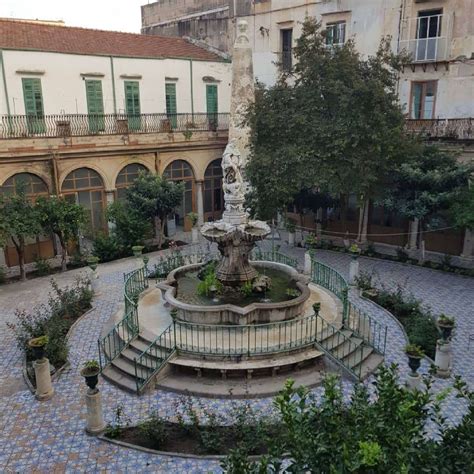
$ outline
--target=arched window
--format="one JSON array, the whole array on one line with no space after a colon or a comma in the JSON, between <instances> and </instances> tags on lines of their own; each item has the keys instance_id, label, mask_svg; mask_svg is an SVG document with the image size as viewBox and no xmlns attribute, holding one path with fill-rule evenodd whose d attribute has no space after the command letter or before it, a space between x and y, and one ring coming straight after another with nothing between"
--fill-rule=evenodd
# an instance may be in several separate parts
<instances>
[{"instance_id":1,"label":"arched window","mask_svg":"<svg viewBox=\"0 0 474 474\"><path fill-rule=\"evenodd\" d=\"M94 236L97 232L106 230L106 225L104 213L105 201L105 191L103 181L99 174L94 170L87 168L79 168L68 174L62 185L62 194L68 199L81 205L89 211L89 227L86 232L86 236L90 237Z\"/></svg>"},{"instance_id":2,"label":"arched window","mask_svg":"<svg viewBox=\"0 0 474 474\"><path fill-rule=\"evenodd\" d=\"M187 231L191 229L192 225L186 217L186 215L195 209L194 201L195 191L194 189L195 185L194 174L190 165L185 160L177 160L168 165L163 174L166 179L174 181L183 182L185 187L183 196L183 200L180 206L177 207L175 211L175 217L178 225L184 226L184 230Z\"/></svg>"},{"instance_id":3,"label":"arched window","mask_svg":"<svg viewBox=\"0 0 474 474\"><path fill-rule=\"evenodd\" d=\"M144 166L137 163L133 163L126 166L121 170L116 179L117 199L125 199L126 194L126 190L137 178L140 172L147 173L148 169Z\"/></svg>"},{"instance_id":4,"label":"arched window","mask_svg":"<svg viewBox=\"0 0 474 474\"><path fill-rule=\"evenodd\" d=\"M32 198L35 197L48 195L48 189L46 184L39 176L29 173L17 173L6 180L0 188L0 192L4 194L16 194L22 188L27 196Z\"/></svg>"},{"instance_id":5,"label":"arched window","mask_svg":"<svg viewBox=\"0 0 474 474\"><path fill-rule=\"evenodd\" d=\"M217 159L210 163L206 169L204 183L204 219L207 221L213 221L221 218L223 210L223 198L222 179L223 177L221 163L221 159Z\"/></svg>"}]
</instances>

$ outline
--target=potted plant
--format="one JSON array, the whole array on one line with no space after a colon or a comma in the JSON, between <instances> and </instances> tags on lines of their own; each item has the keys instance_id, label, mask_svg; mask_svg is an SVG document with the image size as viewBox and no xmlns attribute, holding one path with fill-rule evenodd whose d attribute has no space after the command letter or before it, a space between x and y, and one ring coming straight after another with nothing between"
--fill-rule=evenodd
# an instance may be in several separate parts
<instances>
[{"instance_id":1,"label":"potted plant","mask_svg":"<svg viewBox=\"0 0 474 474\"><path fill-rule=\"evenodd\" d=\"M92 255L88 257L87 258L87 263L91 270L95 271L97 268L99 262L99 258L96 256Z\"/></svg>"},{"instance_id":2,"label":"potted plant","mask_svg":"<svg viewBox=\"0 0 474 474\"><path fill-rule=\"evenodd\" d=\"M437 323L441 333L443 341L447 341L451 338L452 331L455 326L455 319L444 314L441 314L438 318Z\"/></svg>"},{"instance_id":3,"label":"potted plant","mask_svg":"<svg viewBox=\"0 0 474 474\"><path fill-rule=\"evenodd\" d=\"M198 214L194 212L191 212L187 214L187 216L190 221L192 225L192 243L198 243L199 239L199 235L197 226L198 220Z\"/></svg>"},{"instance_id":4,"label":"potted plant","mask_svg":"<svg viewBox=\"0 0 474 474\"><path fill-rule=\"evenodd\" d=\"M134 256L136 257L140 257L144 248L144 246L138 245L134 245L136 246L132 246L132 251Z\"/></svg>"},{"instance_id":5,"label":"potted plant","mask_svg":"<svg viewBox=\"0 0 474 474\"><path fill-rule=\"evenodd\" d=\"M412 344L408 344L405 348L405 353L407 354L409 361L409 366L412 371L412 375L415 376L417 375L417 371L421 364L421 360L425 355L422 349L418 345Z\"/></svg>"},{"instance_id":6,"label":"potted plant","mask_svg":"<svg viewBox=\"0 0 474 474\"><path fill-rule=\"evenodd\" d=\"M285 226L288 233L288 243L290 246L294 246L295 242L296 223L293 219L289 218L286 221Z\"/></svg>"},{"instance_id":7,"label":"potted plant","mask_svg":"<svg viewBox=\"0 0 474 474\"><path fill-rule=\"evenodd\" d=\"M354 243L349 247L349 251L353 259L357 259L359 256L361 252L361 251L359 247L356 243Z\"/></svg>"},{"instance_id":8,"label":"potted plant","mask_svg":"<svg viewBox=\"0 0 474 474\"><path fill-rule=\"evenodd\" d=\"M99 363L95 360L89 360L84 363L82 368L80 372L85 379L86 384L91 390L95 389L98 382L98 376L100 372L100 367Z\"/></svg>"},{"instance_id":9,"label":"potted plant","mask_svg":"<svg viewBox=\"0 0 474 474\"><path fill-rule=\"evenodd\" d=\"M315 302L317 303L314 303L312 307L313 307L314 312L316 316L320 314L319 313L321 308L321 303L319 302Z\"/></svg>"},{"instance_id":10,"label":"potted plant","mask_svg":"<svg viewBox=\"0 0 474 474\"><path fill-rule=\"evenodd\" d=\"M32 339L28 341L28 346L32 349L35 360L39 360L44 358L45 356L45 347L48 343L49 342L49 338L47 335L43 335Z\"/></svg>"}]
</instances>

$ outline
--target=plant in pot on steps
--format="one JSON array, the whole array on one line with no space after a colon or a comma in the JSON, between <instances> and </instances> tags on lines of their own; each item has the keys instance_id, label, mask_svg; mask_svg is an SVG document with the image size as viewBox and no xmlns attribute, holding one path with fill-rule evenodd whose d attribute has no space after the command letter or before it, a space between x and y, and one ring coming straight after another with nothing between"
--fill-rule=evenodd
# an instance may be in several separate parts
<instances>
[{"instance_id":1,"label":"plant in pot on steps","mask_svg":"<svg viewBox=\"0 0 474 474\"><path fill-rule=\"evenodd\" d=\"M98 382L98 376L100 372L100 366L97 360L89 360L84 363L82 368L80 372L85 379L86 384L91 390L95 390L96 386Z\"/></svg>"},{"instance_id":2,"label":"plant in pot on steps","mask_svg":"<svg viewBox=\"0 0 474 474\"><path fill-rule=\"evenodd\" d=\"M190 221L192 225L192 243L198 243L199 239L199 230L197 226L198 222L198 214L194 212L191 212L187 214L187 216Z\"/></svg>"},{"instance_id":3,"label":"plant in pot on steps","mask_svg":"<svg viewBox=\"0 0 474 474\"><path fill-rule=\"evenodd\" d=\"M351 258L355 260L356 259L360 256L361 250L357 244L355 243L353 243L349 248L349 252L351 256Z\"/></svg>"},{"instance_id":4,"label":"plant in pot on steps","mask_svg":"<svg viewBox=\"0 0 474 474\"><path fill-rule=\"evenodd\" d=\"M296 223L295 219L287 218L285 223L285 227L288 233L288 245L293 246L295 245L295 239Z\"/></svg>"},{"instance_id":5,"label":"plant in pot on steps","mask_svg":"<svg viewBox=\"0 0 474 474\"><path fill-rule=\"evenodd\" d=\"M133 256L138 258L142 256L142 251L143 253L144 246L140 245L134 245L136 246L132 246L132 248Z\"/></svg>"},{"instance_id":6,"label":"plant in pot on steps","mask_svg":"<svg viewBox=\"0 0 474 474\"><path fill-rule=\"evenodd\" d=\"M319 302L317 302L312 305L313 309L314 312L316 316L318 316L320 312L321 307L321 303Z\"/></svg>"},{"instance_id":7,"label":"plant in pot on steps","mask_svg":"<svg viewBox=\"0 0 474 474\"><path fill-rule=\"evenodd\" d=\"M92 255L88 257L87 258L87 263L90 269L95 272L97 268L99 262L99 258L96 256Z\"/></svg>"},{"instance_id":8,"label":"plant in pot on steps","mask_svg":"<svg viewBox=\"0 0 474 474\"><path fill-rule=\"evenodd\" d=\"M421 360L425 355L423 350L418 345L412 344L408 344L405 348L405 352L408 357L408 364L412 372L411 376L417 376L417 371L420 366Z\"/></svg>"},{"instance_id":9,"label":"plant in pot on steps","mask_svg":"<svg viewBox=\"0 0 474 474\"><path fill-rule=\"evenodd\" d=\"M452 332L455 326L455 319L444 314L442 314L438 317L437 322L437 324L440 330L442 338L445 343L449 341L451 337Z\"/></svg>"},{"instance_id":10,"label":"plant in pot on steps","mask_svg":"<svg viewBox=\"0 0 474 474\"><path fill-rule=\"evenodd\" d=\"M40 360L44 358L45 356L45 347L48 343L49 341L49 337L45 335L31 339L28 343L28 346L32 349L35 360Z\"/></svg>"}]
</instances>

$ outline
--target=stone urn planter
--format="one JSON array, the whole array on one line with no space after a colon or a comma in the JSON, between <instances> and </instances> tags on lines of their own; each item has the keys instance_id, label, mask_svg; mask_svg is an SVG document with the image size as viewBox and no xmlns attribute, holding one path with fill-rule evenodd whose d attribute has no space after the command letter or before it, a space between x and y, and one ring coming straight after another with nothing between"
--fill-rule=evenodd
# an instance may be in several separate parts
<instances>
[{"instance_id":1,"label":"stone urn planter","mask_svg":"<svg viewBox=\"0 0 474 474\"><path fill-rule=\"evenodd\" d=\"M87 263L90 269L95 272L97 268L99 262L99 258L95 256L89 256L87 259Z\"/></svg>"},{"instance_id":2,"label":"stone urn planter","mask_svg":"<svg viewBox=\"0 0 474 474\"><path fill-rule=\"evenodd\" d=\"M357 244L353 243L349 248L349 251L350 255L353 260L357 260L359 258L361 251Z\"/></svg>"},{"instance_id":3,"label":"stone urn planter","mask_svg":"<svg viewBox=\"0 0 474 474\"><path fill-rule=\"evenodd\" d=\"M321 303L319 302L312 304L313 310L316 316L319 315L321 307Z\"/></svg>"},{"instance_id":4,"label":"stone urn planter","mask_svg":"<svg viewBox=\"0 0 474 474\"><path fill-rule=\"evenodd\" d=\"M412 344L406 345L405 351L408 357L408 364L412 372L411 373L412 376L417 376L417 371L421 364L421 360L424 356L423 350L419 346Z\"/></svg>"},{"instance_id":5,"label":"stone urn planter","mask_svg":"<svg viewBox=\"0 0 474 474\"><path fill-rule=\"evenodd\" d=\"M144 246L138 245L137 246L133 246L132 249L133 255L136 257L140 257L142 256L142 252L144 248Z\"/></svg>"},{"instance_id":6,"label":"stone urn planter","mask_svg":"<svg viewBox=\"0 0 474 474\"><path fill-rule=\"evenodd\" d=\"M442 338L444 342L446 342L450 340L452 333L453 330L455 326L455 322L454 318L451 318L443 314L441 314L438 319L437 322L438 327L441 333Z\"/></svg>"},{"instance_id":7,"label":"stone urn planter","mask_svg":"<svg viewBox=\"0 0 474 474\"><path fill-rule=\"evenodd\" d=\"M191 212L187 214L187 216L191 223L192 227L191 231L192 237L192 243L194 244L199 242L199 230L197 226L198 222L198 214L194 212Z\"/></svg>"},{"instance_id":8,"label":"stone urn planter","mask_svg":"<svg viewBox=\"0 0 474 474\"><path fill-rule=\"evenodd\" d=\"M86 362L80 372L85 379L86 385L93 391L95 390L98 383L98 376L100 372L100 367L98 362L94 360Z\"/></svg>"},{"instance_id":9,"label":"stone urn planter","mask_svg":"<svg viewBox=\"0 0 474 474\"><path fill-rule=\"evenodd\" d=\"M289 246L293 246L295 245L295 241L296 223L293 219L287 219L285 226L288 233L288 244Z\"/></svg>"},{"instance_id":10,"label":"stone urn planter","mask_svg":"<svg viewBox=\"0 0 474 474\"><path fill-rule=\"evenodd\" d=\"M40 360L44 358L45 356L45 347L49 341L49 340L48 336L44 335L36 338L31 339L28 343L28 346L32 349L35 360Z\"/></svg>"}]
</instances>

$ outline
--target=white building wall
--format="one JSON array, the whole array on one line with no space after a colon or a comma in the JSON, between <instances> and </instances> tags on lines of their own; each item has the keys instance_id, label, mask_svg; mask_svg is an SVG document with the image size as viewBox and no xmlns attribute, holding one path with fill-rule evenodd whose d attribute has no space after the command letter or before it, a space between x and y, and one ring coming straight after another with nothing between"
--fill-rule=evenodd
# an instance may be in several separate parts
<instances>
[{"instance_id":1,"label":"white building wall","mask_svg":"<svg viewBox=\"0 0 474 474\"><path fill-rule=\"evenodd\" d=\"M3 51L4 64L11 114L24 114L25 110L22 86L22 77L35 77L41 79L44 110L44 114L87 114L87 103L84 79L102 80L102 85L105 113L114 113L114 100L111 61L110 57L25 51ZM150 59L113 57L117 112L125 112L125 96L124 81L135 80L139 82L141 113L162 113L166 112L165 93L166 78L172 79L176 84L178 113L191 112L191 69L189 60L173 59ZM194 100L194 112L206 112L205 88L202 77L213 76L219 83L219 112L229 112L230 104L230 92L231 64L193 60ZM3 82L0 82L0 114L7 114L7 110ZM83 77L84 73L91 75ZM132 76L142 76L137 79Z\"/></svg>"}]
</instances>

